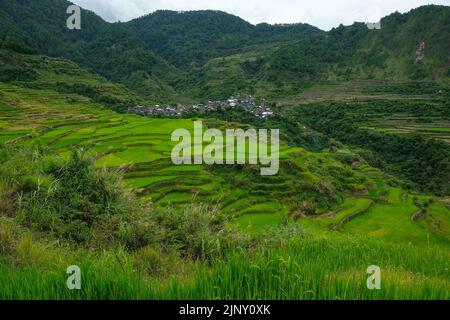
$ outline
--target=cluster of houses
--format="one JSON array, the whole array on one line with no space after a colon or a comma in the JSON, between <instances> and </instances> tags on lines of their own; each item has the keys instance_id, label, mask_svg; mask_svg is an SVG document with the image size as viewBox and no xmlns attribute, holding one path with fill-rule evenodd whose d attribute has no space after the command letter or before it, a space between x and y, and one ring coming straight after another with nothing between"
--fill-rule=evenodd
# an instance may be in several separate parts
<instances>
[{"instance_id":1,"label":"cluster of houses","mask_svg":"<svg viewBox=\"0 0 450 320\"><path fill-rule=\"evenodd\" d=\"M161 105L145 106L135 106L127 108L129 113L150 117L181 117L186 113L194 112L205 113L215 111L220 109L235 108L241 108L257 117L264 118L272 117L276 114L271 108L267 107L265 100L259 101L261 102L257 104L253 96L243 96L241 97L231 97L230 99L223 101L209 101L205 104L183 105L179 104L174 106L175 105L159 106Z\"/></svg>"}]
</instances>

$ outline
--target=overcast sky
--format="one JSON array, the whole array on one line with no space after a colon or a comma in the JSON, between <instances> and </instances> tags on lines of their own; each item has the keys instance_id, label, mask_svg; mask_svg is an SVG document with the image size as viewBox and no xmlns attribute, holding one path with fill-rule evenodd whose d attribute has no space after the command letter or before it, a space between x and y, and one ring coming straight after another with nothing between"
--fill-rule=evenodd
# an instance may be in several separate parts
<instances>
[{"instance_id":1,"label":"overcast sky","mask_svg":"<svg viewBox=\"0 0 450 320\"><path fill-rule=\"evenodd\" d=\"M450 0L71 0L84 8L92 10L108 21L128 21L135 18L155 11L159 9L180 10L203 10L208 9L221 10L238 16L254 24L263 22L274 23L294 23L299 22L311 24L325 30L328 30L341 24L348 25L356 21L367 22L377 22L383 17L395 11L406 12L421 5L432 4L450 5Z\"/></svg>"}]
</instances>

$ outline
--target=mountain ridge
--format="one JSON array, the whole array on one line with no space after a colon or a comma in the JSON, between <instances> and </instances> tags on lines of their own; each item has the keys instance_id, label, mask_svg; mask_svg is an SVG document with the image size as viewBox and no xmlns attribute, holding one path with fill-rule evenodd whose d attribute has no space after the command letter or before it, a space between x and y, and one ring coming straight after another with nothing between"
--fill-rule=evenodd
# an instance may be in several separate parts
<instances>
[{"instance_id":1,"label":"mountain ridge","mask_svg":"<svg viewBox=\"0 0 450 320\"><path fill-rule=\"evenodd\" d=\"M199 90L214 96L232 94L240 91L249 92L271 97L280 97L294 95L314 84L327 81L340 82L356 80L423 81L443 82L448 87L450 71L449 47L446 39L450 39L450 7L433 5L417 8L405 14L394 13L381 20L381 30L369 30L365 24L357 22L350 26L341 26L328 32L309 35L300 40L282 45L266 53L260 51L244 56L226 57L221 61L214 59L190 73L188 78L183 85L185 90L194 91L200 96ZM415 55L422 42L425 48L421 61L415 61Z\"/></svg>"},{"instance_id":2,"label":"mountain ridge","mask_svg":"<svg viewBox=\"0 0 450 320\"><path fill-rule=\"evenodd\" d=\"M204 63L209 59L244 51L246 47L251 45L290 41L300 39L306 35L324 32L317 28L307 24L276 25L264 24L253 25L241 18L221 11L204 10L196 11L190 11L179 13L175 11L159 10L151 14L137 18L125 24L138 34L152 49L174 65L181 67L188 65L193 62ZM208 45L208 50L204 50L203 45Z\"/></svg>"},{"instance_id":3,"label":"mountain ridge","mask_svg":"<svg viewBox=\"0 0 450 320\"><path fill-rule=\"evenodd\" d=\"M224 12L203 10L180 13L166 10L161 10L125 23L108 23L92 12L82 9L82 30L72 32L65 27L65 10L70 2L63 0L16 0L7 2L0 9L0 46L4 48L9 46L54 57L63 57L111 80L125 85L143 97L154 102L169 102L223 98L240 93L250 93L269 97L282 97L295 95L316 83L328 81L372 80L429 81L448 81L450 74L448 52L450 48L446 39L450 39L450 7L432 5L420 7L403 14L397 12L381 19L382 30L369 30L364 23L355 23L350 26L340 26L326 32L306 24L276 25L263 24L253 25L242 19ZM414 62L416 52L423 42L424 47L422 60Z\"/></svg>"}]
</instances>

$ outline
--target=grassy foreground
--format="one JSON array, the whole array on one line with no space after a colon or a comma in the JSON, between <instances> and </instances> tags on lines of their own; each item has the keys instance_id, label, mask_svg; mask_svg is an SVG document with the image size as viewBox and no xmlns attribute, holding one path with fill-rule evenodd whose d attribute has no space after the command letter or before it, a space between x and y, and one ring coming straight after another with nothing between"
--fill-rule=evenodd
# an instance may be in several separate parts
<instances>
[{"instance_id":1,"label":"grassy foreground","mask_svg":"<svg viewBox=\"0 0 450 320\"><path fill-rule=\"evenodd\" d=\"M121 250L96 252L80 250L66 251L31 242L21 245L17 264L0 264L0 299L7 299L448 299L450 287L448 265L449 251L435 247L419 248L409 245L384 244L369 238L352 238L336 236L319 237L308 235L301 237L287 237L288 230L277 230L275 237L262 241L257 248L244 250L233 248L223 252L224 256L211 261L209 265L199 262L184 262L174 258L171 272L158 276L150 276L138 272L136 267L143 258L130 255ZM82 271L82 291L69 291L66 286L66 268L75 261ZM374 263L381 267L381 290L368 290L366 286L366 268ZM160 263L160 255L149 255L147 263ZM40 254L45 250L45 258Z\"/></svg>"},{"instance_id":2,"label":"grassy foreground","mask_svg":"<svg viewBox=\"0 0 450 320\"><path fill-rule=\"evenodd\" d=\"M0 299L448 299L450 286L448 264L450 257L447 242L416 241L408 244L407 232L399 228L398 243L386 239L395 239L394 235L389 235L382 240L372 236L349 235L336 231L324 231L319 227L324 221L301 220L299 224L290 219L257 233L243 232L228 222L234 220L216 206L195 203L181 207L159 207L141 203L126 189L119 172L95 169L93 162L76 152L68 161L27 149L8 148L0 149L0 155L5 164L0 173L0 191L3 216L0 221ZM74 264L81 268L82 290L70 291L66 285L66 268ZM368 290L366 268L376 264L382 269L381 290ZM343 211L350 205L358 207L361 212L369 209L372 204L366 200L348 200L343 206ZM370 235L369 223L356 223L356 218L344 228L365 230ZM414 239L415 224L411 224L410 239ZM398 226L407 226L408 217ZM390 193L390 197L397 199L396 193ZM398 201L400 208L405 205ZM338 217L330 221L340 221Z\"/></svg>"}]
</instances>

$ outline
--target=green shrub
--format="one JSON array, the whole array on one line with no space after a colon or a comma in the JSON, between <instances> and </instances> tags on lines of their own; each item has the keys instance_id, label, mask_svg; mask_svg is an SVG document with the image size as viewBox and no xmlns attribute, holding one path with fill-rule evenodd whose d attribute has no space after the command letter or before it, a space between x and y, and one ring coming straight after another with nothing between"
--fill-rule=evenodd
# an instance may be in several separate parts
<instances>
[{"instance_id":1,"label":"green shrub","mask_svg":"<svg viewBox=\"0 0 450 320\"><path fill-rule=\"evenodd\" d=\"M0 219L0 255L4 255L12 253L15 250L16 242L14 235L13 227L11 222L2 219L1 221Z\"/></svg>"},{"instance_id":2,"label":"green shrub","mask_svg":"<svg viewBox=\"0 0 450 320\"><path fill-rule=\"evenodd\" d=\"M10 216L14 213L16 209L15 208L14 190L11 181L7 180L8 179L1 178L0 181L0 214L8 216Z\"/></svg>"},{"instance_id":3,"label":"green shrub","mask_svg":"<svg viewBox=\"0 0 450 320\"><path fill-rule=\"evenodd\" d=\"M137 269L141 272L152 274L159 272L161 268L162 262L161 250L150 246L147 246L140 249L134 253L134 262Z\"/></svg>"},{"instance_id":4,"label":"green shrub","mask_svg":"<svg viewBox=\"0 0 450 320\"><path fill-rule=\"evenodd\" d=\"M158 243L163 240L165 233L163 229L158 225L150 214L135 213L130 215L128 219L120 224L118 232L118 240L130 251L134 251L138 249L154 243Z\"/></svg>"},{"instance_id":5,"label":"green shrub","mask_svg":"<svg viewBox=\"0 0 450 320\"><path fill-rule=\"evenodd\" d=\"M55 156L47 156L44 150L39 146L24 148L7 147L3 146L0 150L4 162L0 169L0 198L7 200L1 202L2 212L16 217L17 221L24 225L40 231L52 232L56 237L71 240L77 243L86 244L90 241L97 244L111 242L117 238L120 224L131 216L133 211L139 210L135 198L124 187L119 174L105 170L95 170L92 159L85 157L83 151L74 151L69 161Z\"/></svg>"},{"instance_id":6,"label":"green shrub","mask_svg":"<svg viewBox=\"0 0 450 320\"><path fill-rule=\"evenodd\" d=\"M32 233L27 233L22 237L17 245L17 258L18 256L20 262L25 265L29 265L35 261L36 261L38 256L38 252L34 249Z\"/></svg>"},{"instance_id":7,"label":"green shrub","mask_svg":"<svg viewBox=\"0 0 450 320\"><path fill-rule=\"evenodd\" d=\"M47 156L44 149L38 152L28 149L15 150L12 148L7 151L7 161L0 171L0 175L13 182L15 191L7 196L13 199L13 204L7 206L18 223L38 231L47 232L60 239L92 248L103 248L107 246L121 245L131 252L150 246L163 245L167 248L177 248L183 256L208 260L223 254L224 248L233 247L240 236L233 235L224 227L225 220L216 207L205 205L193 205L182 208L161 208L139 204L135 194L124 186L120 172L95 168L93 160L86 156L83 150L74 151L68 160Z\"/></svg>"}]
</instances>

